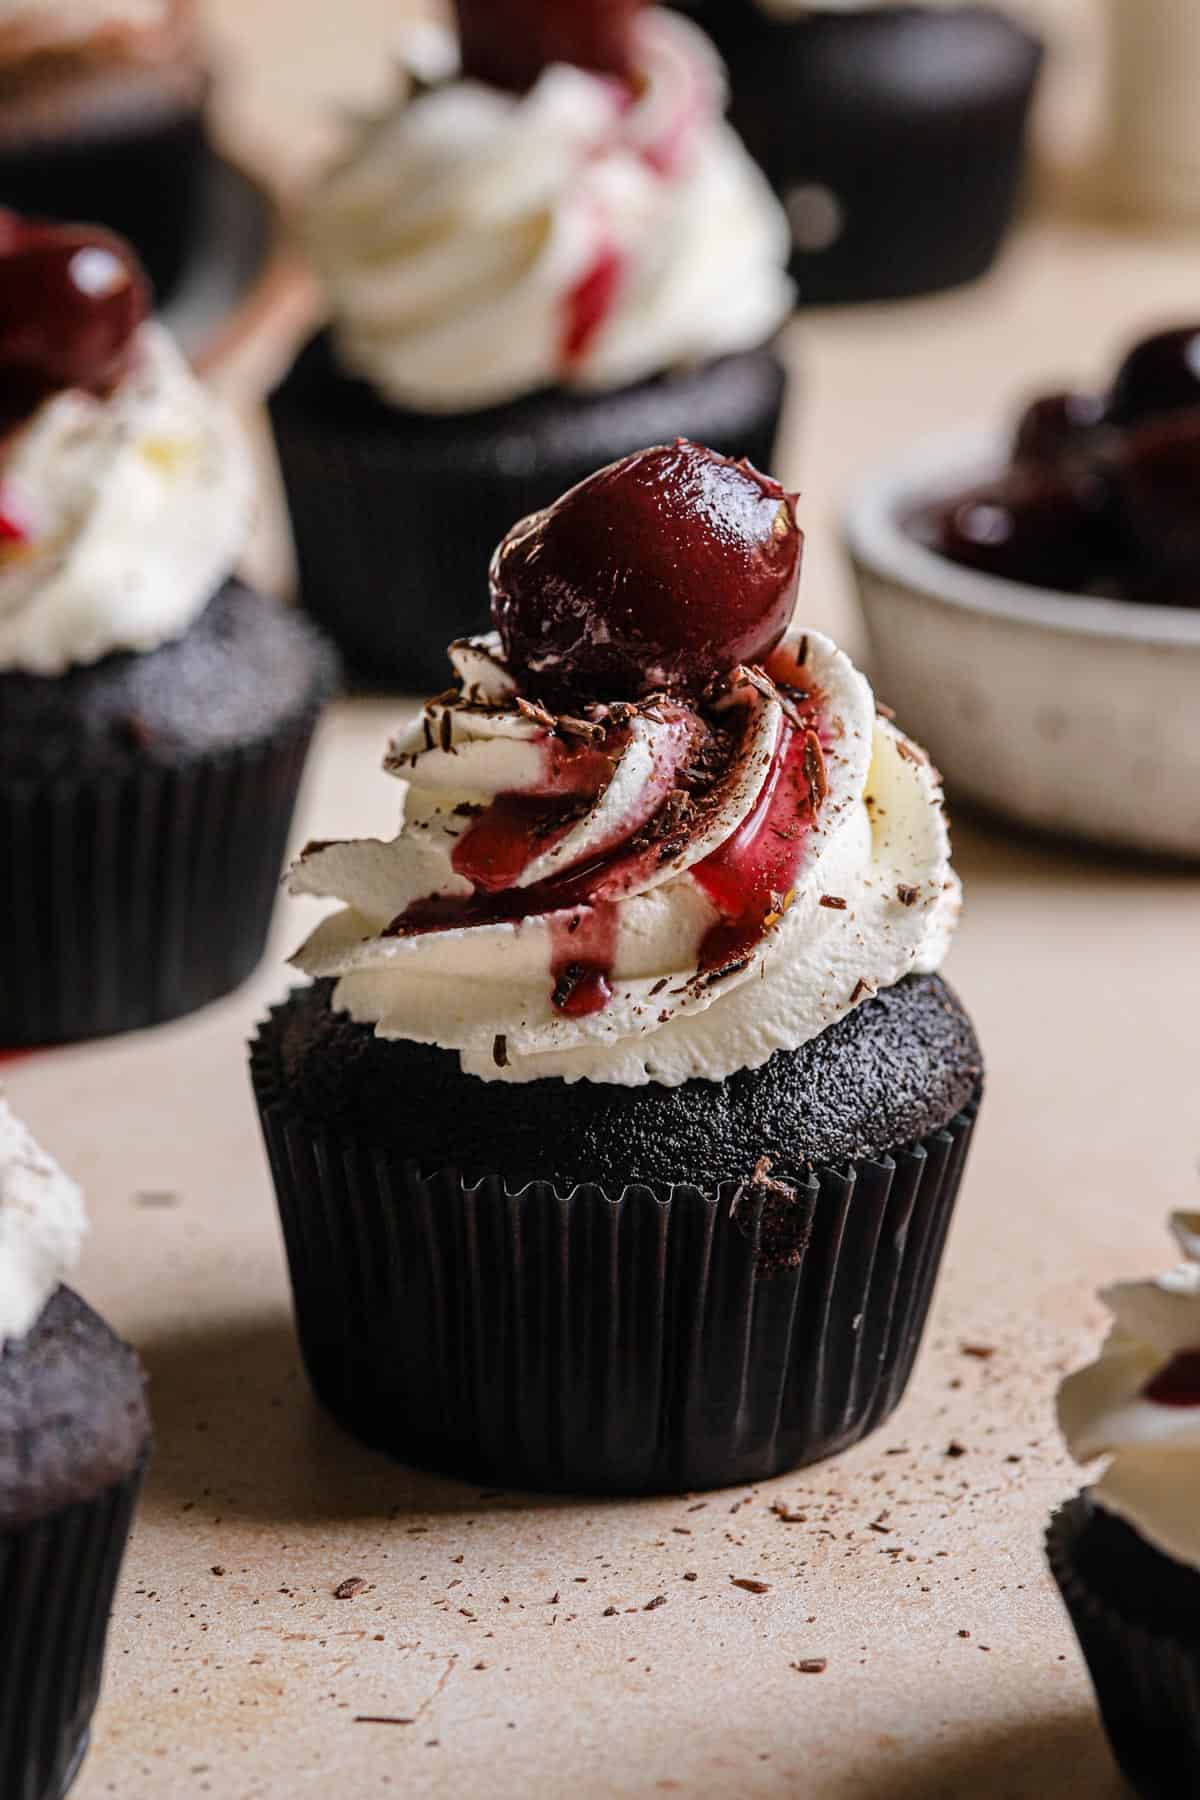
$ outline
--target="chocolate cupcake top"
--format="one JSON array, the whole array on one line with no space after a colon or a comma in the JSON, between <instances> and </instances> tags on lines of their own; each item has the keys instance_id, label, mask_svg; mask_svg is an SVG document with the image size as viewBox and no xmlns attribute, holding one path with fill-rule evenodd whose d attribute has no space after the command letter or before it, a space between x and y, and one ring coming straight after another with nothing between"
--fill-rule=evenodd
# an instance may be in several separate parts
<instances>
[{"instance_id":1,"label":"chocolate cupcake top","mask_svg":"<svg viewBox=\"0 0 1200 1800\"><path fill-rule=\"evenodd\" d=\"M1105 1455L1111 1460L1091 1489L1094 1499L1107 1511L1126 1521L1150 1544L1178 1562L1200 1568L1200 1213L1175 1213L1170 1226L1186 1261L1154 1279L1113 1284L1100 1294L1114 1321L1097 1361L1065 1378L1058 1395L1058 1420L1072 1454L1083 1464Z\"/></svg>"},{"instance_id":2,"label":"chocolate cupcake top","mask_svg":"<svg viewBox=\"0 0 1200 1800\"><path fill-rule=\"evenodd\" d=\"M147 290L132 253L122 241L96 228L33 223L0 210L0 669L52 676L120 650L148 651L183 634L234 569L242 551L252 515L253 478L247 450L230 415L197 381L165 328L147 317Z\"/></svg>"},{"instance_id":3,"label":"chocolate cupcake top","mask_svg":"<svg viewBox=\"0 0 1200 1800\"><path fill-rule=\"evenodd\" d=\"M761 346L791 310L788 224L768 185L722 116L725 95L721 66L709 41L687 20L656 9L641 14L635 0L590 0L567 9L536 0L460 0L462 66L450 42L421 38L410 89L400 103L366 125L309 201L305 235L329 295L337 351L346 368L395 404L435 414L487 407L551 385L599 391L628 384L667 369Z\"/></svg>"},{"instance_id":4,"label":"chocolate cupcake top","mask_svg":"<svg viewBox=\"0 0 1200 1800\"><path fill-rule=\"evenodd\" d=\"M22 1339L32 1330L54 1292L78 1260L86 1225L82 1194L75 1182L40 1148L0 1094L0 1352L9 1341Z\"/></svg>"},{"instance_id":5,"label":"chocolate cupcake top","mask_svg":"<svg viewBox=\"0 0 1200 1800\"><path fill-rule=\"evenodd\" d=\"M338 977L334 1003L379 1033L459 1051L464 1069L487 1080L584 1079L630 1085L722 1078L805 1042L881 988L941 962L959 906L937 776L924 754L876 711L869 685L831 641L814 631L783 637L795 595L802 543L791 495L749 466L685 443L643 452L605 469L512 531L492 561L494 635L451 646L456 681L390 749L385 767L410 783L401 831L393 841L311 844L292 873L292 891L342 900L294 959L310 975Z\"/></svg>"}]
</instances>

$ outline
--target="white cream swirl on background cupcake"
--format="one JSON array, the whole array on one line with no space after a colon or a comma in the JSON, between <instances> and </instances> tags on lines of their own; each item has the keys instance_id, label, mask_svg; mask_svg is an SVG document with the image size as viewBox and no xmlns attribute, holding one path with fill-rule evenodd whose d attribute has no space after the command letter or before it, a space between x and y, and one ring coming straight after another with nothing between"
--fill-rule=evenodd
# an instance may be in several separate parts
<instances>
[{"instance_id":1,"label":"white cream swirl on background cupcake","mask_svg":"<svg viewBox=\"0 0 1200 1800\"><path fill-rule=\"evenodd\" d=\"M254 481L248 451L230 412L196 378L165 328L151 321L139 326L124 375L106 396L71 386L51 396L0 441L0 668L50 677L118 651L148 651L183 635L238 564L252 522Z\"/></svg>"},{"instance_id":2,"label":"white cream swirl on background cupcake","mask_svg":"<svg viewBox=\"0 0 1200 1800\"><path fill-rule=\"evenodd\" d=\"M883 987L941 964L960 907L937 776L926 756L876 711L869 684L829 639L812 632L790 639L760 668L731 670L701 709L665 698L587 707L585 718L557 717L516 693L494 637L452 647L457 686L428 705L415 729L393 745L386 767L409 782L402 828L396 839L310 845L291 875L293 893L339 898L344 907L320 924L294 959L309 976L337 978L332 1004L388 1036L455 1049L465 1070L487 1080L582 1079L626 1085L720 1079L805 1043Z\"/></svg>"},{"instance_id":3,"label":"white cream swirl on background cupcake","mask_svg":"<svg viewBox=\"0 0 1200 1800\"><path fill-rule=\"evenodd\" d=\"M487 407L554 384L588 391L619 387L657 373L763 345L791 311L788 224L769 186L722 115L725 97L722 70L708 39L685 19L654 9L637 21L641 81L636 92L620 81L560 63L546 69L528 94L519 97L475 81L449 78L419 90L367 125L309 200L304 232L330 302L336 349L343 365L396 405L437 414Z\"/></svg>"},{"instance_id":4,"label":"white cream swirl on background cupcake","mask_svg":"<svg viewBox=\"0 0 1200 1800\"><path fill-rule=\"evenodd\" d=\"M51 1296L78 1260L87 1224L80 1187L40 1147L0 1093L0 1351L8 1340L24 1337L34 1325Z\"/></svg>"},{"instance_id":5,"label":"white cream swirl on background cupcake","mask_svg":"<svg viewBox=\"0 0 1200 1800\"><path fill-rule=\"evenodd\" d=\"M167 31L182 12L180 0L0 0L0 61L91 49L113 51L136 48L146 39Z\"/></svg>"},{"instance_id":6,"label":"white cream swirl on background cupcake","mask_svg":"<svg viewBox=\"0 0 1200 1800\"><path fill-rule=\"evenodd\" d=\"M1090 1490L1099 1505L1127 1522L1152 1546L1178 1561L1200 1569L1200 1213L1172 1214L1171 1228L1186 1261L1151 1280L1113 1284L1100 1294L1114 1321L1097 1361L1065 1378L1058 1396L1058 1420L1072 1454L1082 1464L1107 1455L1109 1462Z\"/></svg>"}]
</instances>

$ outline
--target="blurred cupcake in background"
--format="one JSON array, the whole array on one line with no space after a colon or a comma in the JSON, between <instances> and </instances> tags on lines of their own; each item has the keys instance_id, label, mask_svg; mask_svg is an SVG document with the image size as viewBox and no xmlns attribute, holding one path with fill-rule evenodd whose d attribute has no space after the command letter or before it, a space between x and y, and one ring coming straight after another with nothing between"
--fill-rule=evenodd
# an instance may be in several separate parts
<instances>
[{"instance_id":1,"label":"blurred cupcake in background","mask_svg":"<svg viewBox=\"0 0 1200 1800\"><path fill-rule=\"evenodd\" d=\"M299 779L318 710L334 679L334 657L307 621L254 594L233 576L253 517L253 474L241 434L221 403L198 383L166 329L147 315L148 289L124 243L94 228L32 225L0 214L0 937L0 1046L13 1048L97 1035L172 1018L228 991L252 970L262 950Z\"/></svg>"},{"instance_id":2,"label":"blurred cupcake in background","mask_svg":"<svg viewBox=\"0 0 1200 1800\"><path fill-rule=\"evenodd\" d=\"M195 229L206 149L204 111L210 81L193 26L191 0L0 0L0 205L60 220L92 219L122 234L134 245L160 299L169 294L180 273Z\"/></svg>"},{"instance_id":3,"label":"blurred cupcake in background","mask_svg":"<svg viewBox=\"0 0 1200 1800\"><path fill-rule=\"evenodd\" d=\"M870 4L859 0L699 0L688 6L714 35L729 64L733 91L732 118L786 206L792 233L792 267L802 304L899 298L962 284L983 274L992 263L1012 216L1023 170L1026 123L1042 57L1042 44L1001 8L942 0Z\"/></svg>"},{"instance_id":4,"label":"blurred cupcake in background","mask_svg":"<svg viewBox=\"0 0 1200 1800\"><path fill-rule=\"evenodd\" d=\"M414 38L410 78L400 99L362 129L308 201L302 228L329 302L330 322L305 348L270 404L298 550L302 600L365 675L423 688L443 681L445 640L487 624L487 559L508 525L606 462L647 442L686 434L771 466L785 382L770 340L791 309L786 218L724 117L724 73L708 39L683 18L627 0L586 0L570 9L537 0L459 0L460 56L449 38Z\"/></svg>"},{"instance_id":5,"label":"blurred cupcake in background","mask_svg":"<svg viewBox=\"0 0 1200 1800\"><path fill-rule=\"evenodd\" d=\"M1074 1456L1082 1463L1109 1459L1094 1484L1055 1513L1048 1534L1049 1559L1089 1669L1114 1755L1141 1800L1170 1800L1200 1792L1200 1214L1179 1213L1170 1222L1185 1262L1155 1279L1115 1284L1101 1293L1114 1323L1097 1360L1064 1380L1058 1399L1059 1424Z\"/></svg>"},{"instance_id":6,"label":"blurred cupcake in background","mask_svg":"<svg viewBox=\"0 0 1200 1800\"><path fill-rule=\"evenodd\" d=\"M86 1224L81 1190L36 1143L0 1093L0 1790L8 1800L60 1800L81 1764L100 1687L111 1606L150 1444L143 1371L134 1352L62 1280L77 1262Z\"/></svg>"}]
</instances>

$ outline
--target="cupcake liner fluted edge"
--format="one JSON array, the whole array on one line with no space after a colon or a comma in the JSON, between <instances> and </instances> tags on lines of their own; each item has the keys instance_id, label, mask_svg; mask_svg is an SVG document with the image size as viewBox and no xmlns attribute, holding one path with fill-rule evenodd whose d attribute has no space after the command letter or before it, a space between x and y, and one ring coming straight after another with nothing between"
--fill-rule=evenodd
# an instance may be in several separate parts
<instances>
[{"instance_id":1,"label":"cupcake liner fluted edge","mask_svg":"<svg viewBox=\"0 0 1200 1800\"><path fill-rule=\"evenodd\" d=\"M71 1787L86 1752L91 1721L100 1690L111 1606L149 1453L149 1449L127 1477L96 1495L41 1519L0 1533L0 1791L6 1800L59 1800Z\"/></svg>"},{"instance_id":2,"label":"cupcake liner fluted edge","mask_svg":"<svg viewBox=\"0 0 1200 1800\"><path fill-rule=\"evenodd\" d=\"M1052 1518L1045 1539L1050 1569L1076 1634L1091 1679L1112 1752L1125 1777L1142 1800L1181 1800L1182 1796L1200 1794L1200 1650L1170 1635L1127 1620L1091 1588L1079 1571L1074 1546L1090 1515L1087 1503L1081 1495L1061 1506Z\"/></svg>"},{"instance_id":3,"label":"cupcake liner fluted edge","mask_svg":"<svg viewBox=\"0 0 1200 1800\"><path fill-rule=\"evenodd\" d=\"M979 1094L943 1128L881 1156L811 1170L784 1208L766 1184L630 1186L615 1198L596 1185L514 1184L493 1173L421 1170L396 1151L360 1143L311 1122L288 1100L274 1048L278 1009L250 1047L252 1078L280 1212L302 1354L316 1395L341 1424L363 1441L405 1460L490 1483L574 1492L676 1492L760 1479L843 1450L880 1424L902 1398L918 1349L975 1121Z\"/></svg>"},{"instance_id":4,"label":"cupcake liner fluted edge","mask_svg":"<svg viewBox=\"0 0 1200 1800\"><path fill-rule=\"evenodd\" d=\"M0 915L6 922L0 949L0 1049L36 1047L103 1036L179 1018L233 990L252 973L264 951L300 781L328 682L323 676L318 689L268 738L168 765L137 766L125 772L0 784Z\"/></svg>"}]
</instances>

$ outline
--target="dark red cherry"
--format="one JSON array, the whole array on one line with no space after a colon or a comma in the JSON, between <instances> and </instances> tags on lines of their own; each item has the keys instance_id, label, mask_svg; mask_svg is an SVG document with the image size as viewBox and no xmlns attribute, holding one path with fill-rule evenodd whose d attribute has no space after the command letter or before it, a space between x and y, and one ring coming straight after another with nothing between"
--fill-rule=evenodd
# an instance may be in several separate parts
<instances>
[{"instance_id":1,"label":"dark red cherry","mask_svg":"<svg viewBox=\"0 0 1200 1800\"><path fill-rule=\"evenodd\" d=\"M1129 425L1166 412L1200 406L1200 326L1194 325L1165 331L1143 340L1129 352L1116 375L1109 404L1109 416L1115 425Z\"/></svg>"},{"instance_id":2,"label":"dark red cherry","mask_svg":"<svg viewBox=\"0 0 1200 1800\"><path fill-rule=\"evenodd\" d=\"M683 440L636 453L601 470L514 528L498 548L491 567L492 611L510 667L525 690L548 697L634 698L663 687L696 695L714 678L740 663L762 662L779 642L790 620L797 592L803 539L795 517L794 496L752 466Z\"/></svg>"},{"instance_id":3,"label":"dark red cherry","mask_svg":"<svg viewBox=\"0 0 1200 1800\"><path fill-rule=\"evenodd\" d=\"M1093 581L1103 563L1105 528L1101 497L1089 484L1071 480L1051 470L1017 468L991 483L952 499L935 517L931 531L917 533L947 558L987 574L1038 586L1076 591Z\"/></svg>"},{"instance_id":4,"label":"dark red cherry","mask_svg":"<svg viewBox=\"0 0 1200 1800\"><path fill-rule=\"evenodd\" d=\"M1191 1408L1200 1406L1200 1350L1185 1350L1176 1353L1172 1360L1151 1379L1142 1391L1145 1398L1160 1405Z\"/></svg>"},{"instance_id":5,"label":"dark red cherry","mask_svg":"<svg viewBox=\"0 0 1200 1800\"><path fill-rule=\"evenodd\" d=\"M1105 416L1105 402L1098 396L1086 393L1063 392L1046 396L1030 404L1018 423L1013 452L1015 460L1047 464L1058 463L1064 455L1083 450Z\"/></svg>"},{"instance_id":6,"label":"dark red cherry","mask_svg":"<svg viewBox=\"0 0 1200 1800\"><path fill-rule=\"evenodd\" d=\"M1133 548L1134 564L1152 589L1180 580L1191 583L1194 602L1200 602L1200 411L1154 420L1126 434L1115 457L1113 479L1122 527Z\"/></svg>"},{"instance_id":7,"label":"dark red cherry","mask_svg":"<svg viewBox=\"0 0 1200 1800\"><path fill-rule=\"evenodd\" d=\"M17 222L0 215L0 406L7 417L20 417L47 396L71 386L102 392L111 387L123 372L132 335L149 310L149 292L133 254L121 240L99 228Z\"/></svg>"},{"instance_id":8,"label":"dark red cherry","mask_svg":"<svg viewBox=\"0 0 1200 1800\"><path fill-rule=\"evenodd\" d=\"M519 93L528 90L547 66L558 61L629 81L635 72L633 23L642 0L457 0L462 67L465 76Z\"/></svg>"}]
</instances>

